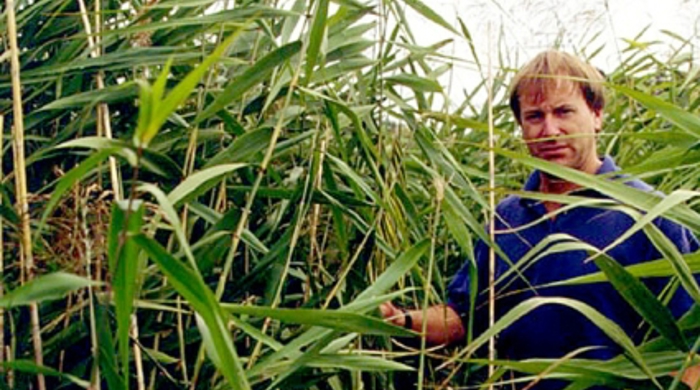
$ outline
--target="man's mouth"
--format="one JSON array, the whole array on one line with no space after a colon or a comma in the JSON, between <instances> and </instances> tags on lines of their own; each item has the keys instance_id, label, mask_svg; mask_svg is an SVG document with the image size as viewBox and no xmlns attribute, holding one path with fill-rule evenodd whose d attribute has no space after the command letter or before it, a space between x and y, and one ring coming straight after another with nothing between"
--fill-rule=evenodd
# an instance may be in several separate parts
<instances>
[{"instance_id":1,"label":"man's mouth","mask_svg":"<svg viewBox=\"0 0 700 390\"><path fill-rule=\"evenodd\" d=\"M555 157L565 153L567 149L566 145L539 145L536 150L537 150L537 155L544 158L551 157Z\"/></svg>"}]
</instances>

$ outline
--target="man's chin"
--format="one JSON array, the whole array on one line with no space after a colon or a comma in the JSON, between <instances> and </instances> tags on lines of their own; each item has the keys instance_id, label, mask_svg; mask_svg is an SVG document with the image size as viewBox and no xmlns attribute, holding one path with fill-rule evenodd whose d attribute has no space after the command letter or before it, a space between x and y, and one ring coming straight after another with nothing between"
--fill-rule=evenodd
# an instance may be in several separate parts
<instances>
[{"instance_id":1,"label":"man's chin","mask_svg":"<svg viewBox=\"0 0 700 390\"><path fill-rule=\"evenodd\" d=\"M553 154L541 154L534 157L559 165L566 166L570 166L568 158L564 155L558 154L557 155Z\"/></svg>"}]
</instances>

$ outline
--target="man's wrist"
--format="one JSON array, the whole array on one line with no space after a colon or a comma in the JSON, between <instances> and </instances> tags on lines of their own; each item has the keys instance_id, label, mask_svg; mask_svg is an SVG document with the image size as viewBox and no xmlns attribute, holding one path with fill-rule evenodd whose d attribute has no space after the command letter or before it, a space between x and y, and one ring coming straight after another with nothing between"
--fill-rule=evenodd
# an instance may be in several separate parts
<instances>
[{"instance_id":1,"label":"man's wrist","mask_svg":"<svg viewBox=\"0 0 700 390\"><path fill-rule=\"evenodd\" d=\"M413 328L413 319L411 315L408 311L402 309L403 316L404 322L403 327L407 329L412 330Z\"/></svg>"}]
</instances>

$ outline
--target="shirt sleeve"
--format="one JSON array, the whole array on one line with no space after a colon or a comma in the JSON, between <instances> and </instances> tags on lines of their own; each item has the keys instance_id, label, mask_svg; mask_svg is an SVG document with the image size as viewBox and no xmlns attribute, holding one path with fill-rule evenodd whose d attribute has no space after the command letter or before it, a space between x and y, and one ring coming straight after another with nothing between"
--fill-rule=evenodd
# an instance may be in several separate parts
<instances>
[{"instance_id":1,"label":"shirt sleeve","mask_svg":"<svg viewBox=\"0 0 700 390\"><path fill-rule=\"evenodd\" d=\"M676 223L664 218L659 218L656 222L657 227L662 231L667 238L674 243L678 250L683 254L691 253L697 251L700 246L697 237L688 229Z\"/></svg>"},{"instance_id":2,"label":"shirt sleeve","mask_svg":"<svg viewBox=\"0 0 700 390\"><path fill-rule=\"evenodd\" d=\"M686 254L696 252L700 247L697 237L688 229L676 223L664 218L660 218L654 222L668 239L672 241L681 254ZM680 287L669 303L668 307L676 318L678 318L688 311L694 302L688 293L681 287ZM700 276L696 276L695 279L700 285Z\"/></svg>"},{"instance_id":3,"label":"shirt sleeve","mask_svg":"<svg viewBox=\"0 0 700 390\"><path fill-rule=\"evenodd\" d=\"M465 329L473 329L475 335L482 332L486 329L488 322L488 311L487 298L486 294L480 294L487 288L488 280L488 263L489 247L483 241L479 240L475 246L474 258L476 262L476 267L471 261L466 261L449 284L448 289L447 305L451 307L459 315L463 322ZM473 317L469 315L472 311L472 303L474 306Z\"/></svg>"}]
</instances>

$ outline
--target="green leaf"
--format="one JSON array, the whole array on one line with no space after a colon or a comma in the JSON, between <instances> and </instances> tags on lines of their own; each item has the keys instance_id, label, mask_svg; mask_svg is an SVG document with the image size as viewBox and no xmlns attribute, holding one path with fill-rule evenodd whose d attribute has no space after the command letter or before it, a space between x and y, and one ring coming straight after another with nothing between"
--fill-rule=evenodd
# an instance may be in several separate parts
<instances>
[{"instance_id":1,"label":"green leaf","mask_svg":"<svg viewBox=\"0 0 700 390\"><path fill-rule=\"evenodd\" d=\"M299 15L290 16L285 18L282 28L280 36L281 38L281 42L285 44L288 43L300 19L300 15L306 11L306 0L295 0L295 1L291 8L291 11Z\"/></svg>"},{"instance_id":2,"label":"green leaf","mask_svg":"<svg viewBox=\"0 0 700 390\"><path fill-rule=\"evenodd\" d=\"M658 98L622 85L610 85L610 87L631 97L650 109L654 110L666 119L700 140L700 117L692 113Z\"/></svg>"},{"instance_id":3,"label":"green leaf","mask_svg":"<svg viewBox=\"0 0 700 390\"><path fill-rule=\"evenodd\" d=\"M404 3L412 8L424 17L439 25L443 27L449 31L459 35L459 33L444 19L438 14L419 0L404 0Z\"/></svg>"},{"instance_id":4,"label":"green leaf","mask_svg":"<svg viewBox=\"0 0 700 390\"><path fill-rule=\"evenodd\" d=\"M196 270L196 263L191 249L181 222L173 205L163 191L156 186L149 183L144 183L137 189L140 191L145 191L151 193L156 198L161 210L167 219L170 225L173 230L183 252L184 252L192 267Z\"/></svg>"},{"instance_id":5,"label":"green leaf","mask_svg":"<svg viewBox=\"0 0 700 390\"><path fill-rule=\"evenodd\" d=\"M322 354L315 355L309 366L311 367L322 368L326 368L330 369L337 368L354 371L380 372L385 371L415 371L414 368L401 363L395 362L387 359L368 356L337 354Z\"/></svg>"},{"instance_id":6,"label":"green leaf","mask_svg":"<svg viewBox=\"0 0 700 390\"><path fill-rule=\"evenodd\" d=\"M311 29L308 36L308 46L306 54L306 64L305 68L306 80L310 80L312 74L315 66L318 61L321 50L321 46L327 34L326 23L328 12L329 0L316 0L317 5L315 11Z\"/></svg>"},{"instance_id":7,"label":"green leaf","mask_svg":"<svg viewBox=\"0 0 700 390\"><path fill-rule=\"evenodd\" d=\"M450 202L443 202L444 206L443 211L444 209L443 217L445 220L448 230L453 238L457 241L461 249L461 253L466 256L475 265L475 261L473 253L472 235L471 235L467 226L459 216L454 208L450 206Z\"/></svg>"},{"instance_id":8,"label":"green leaf","mask_svg":"<svg viewBox=\"0 0 700 390\"><path fill-rule=\"evenodd\" d=\"M169 0L149 5L149 9L171 9L175 7L189 7L208 6L213 4L219 0Z\"/></svg>"},{"instance_id":9,"label":"green leaf","mask_svg":"<svg viewBox=\"0 0 700 390\"><path fill-rule=\"evenodd\" d=\"M48 201L45 206L44 211L34 234L34 240L36 241L44 227L48 218L51 214L65 192L72 187L89 172L106 159L117 150L113 149L104 149L94 154L68 172L59 180Z\"/></svg>"},{"instance_id":10,"label":"green leaf","mask_svg":"<svg viewBox=\"0 0 700 390\"><path fill-rule=\"evenodd\" d=\"M359 314L327 310L301 309L286 309L238 305L230 304L223 304L222 307L229 312L237 314L245 314L260 317L269 317L283 322L307 325L319 326L341 331L365 334L395 336L402 336L404 337L414 335L414 333L405 329L394 326L380 319Z\"/></svg>"},{"instance_id":11,"label":"green leaf","mask_svg":"<svg viewBox=\"0 0 700 390\"><path fill-rule=\"evenodd\" d=\"M0 217L1 217L12 224L17 225L21 224L20 223L20 219L15 209L5 204L0 204Z\"/></svg>"},{"instance_id":12,"label":"green leaf","mask_svg":"<svg viewBox=\"0 0 700 390\"><path fill-rule=\"evenodd\" d=\"M412 268L430 247L430 243L427 239L419 242L404 252L369 286L349 304L338 310L342 312L360 313L376 308L378 304L386 300L386 298L376 299L393 286ZM287 344L280 350L272 354L256 365L249 371L249 375L254 376L263 374L281 360L290 358L299 359L303 356L301 349L313 342L326 342L321 347L332 341L324 339L332 334L332 330L313 327ZM294 373L291 369L282 375L288 376Z\"/></svg>"},{"instance_id":13,"label":"green leaf","mask_svg":"<svg viewBox=\"0 0 700 390\"><path fill-rule=\"evenodd\" d=\"M489 132L488 123L473 119L464 117L457 115L449 115L444 113L436 112L424 112L422 115L426 118L435 119L447 124L461 128L466 129L472 129L477 130L483 132ZM495 129L497 133L502 132L498 129Z\"/></svg>"},{"instance_id":14,"label":"green leaf","mask_svg":"<svg viewBox=\"0 0 700 390\"><path fill-rule=\"evenodd\" d=\"M385 78L385 81L389 84L399 84L410 88L418 92L435 92L439 93L442 92L442 88L439 83L433 80L415 75L413 74L403 73Z\"/></svg>"},{"instance_id":15,"label":"green leaf","mask_svg":"<svg viewBox=\"0 0 700 390\"><path fill-rule=\"evenodd\" d=\"M358 57L343 60L316 70L312 75L311 80L304 83L310 85L324 85L336 80L345 78L349 75L360 71L363 69L377 64L377 61L372 59L368 59L363 56L356 56Z\"/></svg>"},{"instance_id":16,"label":"green leaf","mask_svg":"<svg viewBox=\"0 0 700 390\"><path fill-rule=\"evenodd\" d=\"M268 146L272 136L273 129L265 127L247 132L241 136L237 137L227 148L218 153L208 160L204 166L206 168L222 164L250 162L254 156L264 150Z\"/></svg>"},{"instance_id":17,"label":"green leaf","mask_svg":"<svg viewBox=\"0 0 700 390\"><path fill-rule=\"evenodd\" d=\"M129 332L131 328L131 320L140 272L139 255L140 249L133 241L133 235L139 234L142 226L144 209L142 201L123 200L114 202L112 208L112 218L108 234L108 252L109 268L112 275L112 289L117 321L117 336L123 376L129 378Z\"/></svg>"},{"instance_id":18,"label":"green leaf","mask_svg":"<svg viewBox=\"0 0 700 390\"><path fill-rule=\"evenodd\" d=\"M138 153L134 145L126 141L95 136L87 136L67 141L56 146L55 149L79 148L84 148L93 149L99 151L106 149L112 150L113 155L121 157L133 166L136 166ZM181 169L176 162L166 155L149 149L142 150L142 155L139 161L142 167L163 177L179 177L181 174Z\"/></svg>"},{"instance_id":19,"label":"green leaf","mask_svg":"<svg viewBox=\"0 0 700 390\"><path fill-rule=\"evenodd\" d=\"M455 223L469 227L470 231L476 235L480 240L492 247L497 255L510 265L511 272L516 272L521 279L528 287L532 285L522 274L516 266L512 262L503 250L498 246L496 242L493 242L482 225L478 221L475 217L459 198L455 192L450 186L445 186L445 203L449 209L448 213L452 214L459 219ZM463 233L457 232L459 235Z\"/></svg>"},{"instance_id":20,"label":"green leaf","mask_svg":"<svg viewBox=\"0 0 700 390\"><path fill-rule=\"evenodd\" d=\"M35 362L27 360L15 360L11 361L2 362L3 371L10 370L15 370L21 372L35 374L42 374L48 376L52 376L68 380L75 385L81 388L87 389L90 388L90 383L73 375L61 372L46 366L38 366Z\"/></svg>"},{"instance_id":21,"label":"green leaf","mask_svg":"<svg viewBox=\"0 0 700 390\"><path fill-rule=\"evenodd\" d=\"M353 309L363 300L383 294L399 281L409 270L415 266L418 261L430 247L430 243L428 239L423 239L404 252L395 260L391 264L376 280L361 293L357 297L353 302L349 304L341 310L345 311L349 311Z\"/></svg>"},{"instance_id":22,"label":"green leaf","mask_svg":"<svg viewBox=\"0 0 700 390\"><path fill-rule=\"evenodd\" d=\"M164 96L166 91L168 77L169 77L173 61L170 58L164 65L160 73L153 84L152 89L152 102L156 104L154 107L158 107ZM156 112L151 112L151 116L148 120L153 121Z\"/></svg>"},{"instance_id":23,"label":"green leaf","mask_svg":"<svg viewBox=\"0 0 700 390\"><path fill-rule=\"evenodd\" d=\"M632 341L618 325L600 313L590 306L582 302L567 298L538 297L529 299L519 304L512 309L498 320L494 325L484 332L460 352L459 356L469 356L486 343L490 338L495 336L513 323L539 307L552 304L566 306L579 312L590 321L594 324L617 344L621 347L624 352L626 357L647 375L653 379L654 375L646 364L642 356L636 348ZM446 364L460 357L458 357L450 360L444 364ZM654 379L655 382L658 386L658 382Z\"/></svg>"},{"instance_id":24,"label":"green leaf","mask_svg":"<svg viewBox=\"0 0 700 390\"><path fill-rule=\"evenodd\" d=\"M346 178L351 183L361 190L363 194L369 198L376 204L380 204L381 200L379 196L363 178L361 175L356 172L344 161L328 153L327 157L329 161L335 165L339 173L342 173Z\"/></svg>"},{"instance_id":25,"label":"green leaf","mask_svg":"<svg viewBox=\"0 0 700 390\"><path fill-rule=\"evenodd\" d=\"M626 360L618 358L607 361L601 361L589 359L569 358L571 359L530 359L522 361L500 360L489 361L481 359L471 359L467 361L476 364L495 364L502 368L515 370L524 373L535 375L502 382L508 384L517 382L526 383L536 380L558 378L574 382L567 388L578 389L584 389L595 385L607 388L645 390L656 389L658 388L648 381L648 376ZM649 364L651 370L661 383L671 381L668 373L676 369L685 358L682 354L674 353L664 353L662 354L644 354L644 358ZM584 352L591 348L583 348L575 352Z\"/></svg>"},{"instance_id":26,"label":"green leaf","mask_svg":"<svg viewBox=\"0 0 700 390\"><path fill-rule=\"evenodd\" d=\"M125 83L113 86L108 86L102 89L92 90L85 92L76 93L53 101L40 108L39 111L58 110L63 110L69 108L81 108L99 103L114 103L122 101L129 101L138 96L139 92L137 83L130 81L125 82Z\"/></svg>"},{"instance_id":27,"label":"green leaf","mask_svg":"<svg viewBox=\"0 0 700 390\"><path fill-rule=\"evenodd\" d=\"M151 85L146 80L136 80L136 82L139 87L139 112L137 126L133 136L133 142L135 146L147 146L148 143L143 144L150 130L153 117L153 112L159 108L156 105L160 102L153 99L153 93ZM154 134L150 137L152 138L157 134Z\"/></svg>"},{"instance_id":28,"label":"green leaf","mask_svg":"<svg viewBox=\"0 0 700 390\"><path fill-rule=\"evenodd\" d=\"M684 352L688 352L688 344L676 323L672 314L668 308L662 304L658 300L645 285L627 271L618 263L607 255L599 255L595 260L596 265L604 272L614 287L639 314L664 337L666 337L675 347Z\"/></svg>"},{"instance_id":29,"label":"green leaf","mask_svg":"<svg viewBox=\"0 0 700 390\"><path fill-rule=\"evenodd\" d=\"M203 337L207 338L206 347L213 362L232 388L236 390L250 390L250 386L233 344L227 325L226 317L213 293L206 285L199 274L192 270L176 259L154 240L143 235L138 235L133 238L149 255L166 277L169 283L178 292L197 313L201 320L198 325Z\"/></svg>"},{"instance_id":30,"label":"green leaf","mask_svg":"<svg viewBox=\"0 0 700 390\"><path fill-rule=\"evenodd\" d=\"M634 215L635 224L627 230L604 249L602 252L606 252L610 249L615 247L626 240L641 229L643 229L650 224L656 219L675 206L681 204L698 195L698 193L689 191L680 190L676 191L665 197L651 209L642 215Z\"/></svg>"},{"instance_id":31,"label":"green leaf","mask_svg":"<svg viewBox=\"0 0 700 390\"><path fill-rule=\"evenodd\" d=\"M671 262L665 259L661 259L632 265L625 267L626 271L637 278L668 277L676 274ZM608 280L603 272L597 272L569 279L559 281L549 284L537 286L538 288L551 287L559 285L571 285L595 283ZM684 261L687 265L692 273L700 273L700 252L696 252L691 254L687 254L683 256Z\"/></svg>"},{"instance_id":32,"label":"green leaf","mask_svg":"<svg viewBox=\"0 0 700 390\"><path fill-rule=\"evenodd\" d=\"M241 35L246 28L241 27L227 38L196 68L192 71L181 81L177 85L162 102L155 117L156 123L164 123L168 116L178 108L190 95L207 71Z\"/></svg>"},{"instance_id":33,"label":"green leaf","mask_svg":"<svg viewBox=\"0 0 700 390\"><path fill-rule=\"evenodd\" d=\"M190 175L168 194L168 200L174 205L178 205L191 199L211 188L218 183L221 178L236 170L246 166L246 164L227 164L215 166L201 170Z\"/></svg>"},{"instance_id":34,"label":"green leaf","mask_svg":"<svg viewBox=\"0 0 700 390\"><path fill-rule=\"evenodd\" d=\"M105 378L108 385L109 390L123 390L129 388L120 374L116 360L117 355L114 346L111 329L110 322L107 311L107 307L98 303L95 307L95 316L98 347L97 357L101 371Z\"/></svg>"},{"instance_id":35,"label":"green leaf","mask_svg":"<svg viewBox=\"0 0 700 390\"><path fill-rule=\"evenodd\" d=\"M679 279L681 284L688 294L692 297L696 304L700 304L700 287L697 282L683 256L678 250L674 243L658 228L654 224L646 225L644 230L650 240L656 248L671 265Z\"/></svg>"},{"instance_id":36,"label":"green leaf","mask_svg":"<svg viewBox=\"0 0 700 390\"><path fill-rule=\"evenodd\" d=\"M7 308L27 305L33 302L41 302L59 299L71 292L87 287L98 286L102 284L76 275L62 272L56 272L49 274L40 276L35 278L11 291L6 293L0 300L0 307Z\"/></svg>"},{"instance_id":37,"label":"green leaf","mask_svg":"<svg viewBox=\"0 0 700 390\"><path fill-rule=\"evenodd\" d=\"M528 156L523 154L496 148L496 153L511 159L519 161L527 165L584 187L593 189L605 195L641 210L649 210L655 207L663 198L656 194L636 189L619 182L589 174L540 159ZM700 231L700 215L684 204L678 204L664 212L664 217L671 219L684 225L695 231Z\"/></svg>"},{"instance_id":38,"label":"green leaf","mask_svg":"<svg viewBox=\"0 0 700 390\"><path fill-rule=\"evenodd\" d=\"M457 19L460 25L463 36L466 40L468 44L473 58L476 63L479 70L481 70L481 66L475 47L474 42L469 31L462 18L458 17Z\"/></svg>"},{"instance_id":39,"label":"green leaf","mask_svg":"<svg viewBox=\"0 0 700 390\"><path fill-rule=\"evenodd\" d=\"M139 112L139 125L134 135L134 144L140 147L147 147L150 142L156 135L169 116L187 99L206 72L223 54L226 49L238 38L244 29L240 28L223 42L196 68L177 84L164 100L160 100L164 93L165 85L170 69L170 60L167 64L151 90L144 81L140 83L142 90L140 97L143 113ZM150 99L150 104L146 103Z\"/></svg>"},{"instance_id":40,"label":"green leaf","mask_svg":"<svg viewBox=\"0 0 700 390\"><path fill-rule=\"evenodd\" d=\"M295 41L279 48L269 53L245 71L226 87L224 91L208 106L197 116L194 122L198 123L214 115L221 110L234 101L238 99L252 87L260 85L272 72L275 68L288 60L300 51L302 45L300 41Z\"/></svg>"},{"instance_id":41,"label":"green leaf","mask_svg":"<svg viewBox=\"0 0 700 390\"><path fill-rule=\"evenodd\" d=\"M149 348L144 348L144 351L151 357L160 363L165 364L176 364L180 362L180 359L171 356L161 351Z\"/></svg>"}]
</instances>

